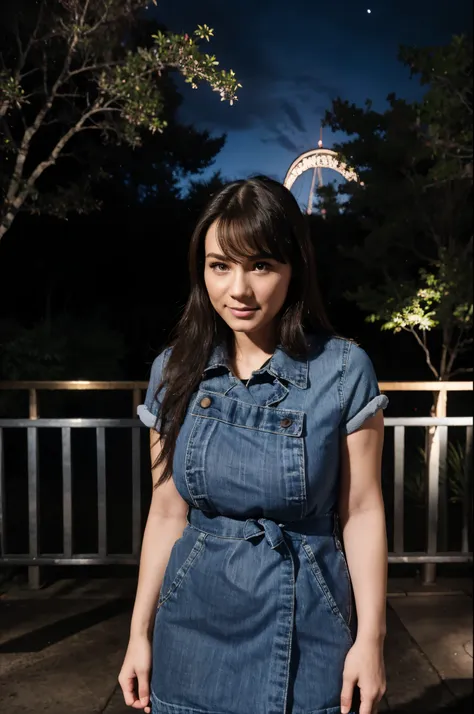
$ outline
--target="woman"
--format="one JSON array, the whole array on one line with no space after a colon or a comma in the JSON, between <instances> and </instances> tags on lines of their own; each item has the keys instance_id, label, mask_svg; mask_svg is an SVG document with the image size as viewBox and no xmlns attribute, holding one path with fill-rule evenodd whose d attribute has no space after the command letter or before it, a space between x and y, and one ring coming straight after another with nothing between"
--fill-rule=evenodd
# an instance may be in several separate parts
<instances>
[{"instance_id":1,"label":"woman","mask_svg":"<svg viewBox=\"0 0 474 714\"><path fill-rule=\"evenodd\" d=\"M159 354L154 363L145 402L138 414L150 428L154 491L143 542L139 579L128 648L119 679L127 705L155 714L336 714L357 711L360 691L361 714L373 714L384 691L383 643L385 634L386 546L384 512L380 482L385 396L381 396L370 360L361 348L332 334L316 287L315 264L305 219L290 191L264 177L230 184L213 197L195 229L190 248L191 293L171 348Z\"/></svg>"}]
</instances>

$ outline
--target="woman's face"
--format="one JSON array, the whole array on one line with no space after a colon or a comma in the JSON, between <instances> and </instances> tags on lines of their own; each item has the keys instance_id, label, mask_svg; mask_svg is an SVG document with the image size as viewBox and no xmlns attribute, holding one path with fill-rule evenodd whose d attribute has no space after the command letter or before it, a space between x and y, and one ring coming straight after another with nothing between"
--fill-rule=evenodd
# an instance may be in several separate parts
<instances>
[{"instance_id":1,"label":"woman's face","mask_svg":"<svg viewBox=\"0 0 474 714\"><path fill-rule=\"evenodd\" d=\"M271 326L285 302L291 277L291 266L265 257L255 256L237 263L223 255L217 240L217 223L210 226L205 239L205 264L204 279L211 303L216 311L234 332L255 333Z\"/></svg>"}]
</instances>

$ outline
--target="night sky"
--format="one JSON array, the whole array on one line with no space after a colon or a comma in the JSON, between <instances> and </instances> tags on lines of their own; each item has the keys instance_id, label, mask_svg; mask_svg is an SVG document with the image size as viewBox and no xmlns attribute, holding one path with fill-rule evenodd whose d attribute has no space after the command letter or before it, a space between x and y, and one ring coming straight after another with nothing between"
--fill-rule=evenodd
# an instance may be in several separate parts
<instances>
[{"instance_id":1,"label":"night sky","mask_svg":"<svg viewBox=\"0 0 474 714\"><path fill-rule=\"evenodd\" d=\"M182 118L215 133L227 132L228 139L213 168L221 170L224 177L233 179L261 172L283 181L287 169L297 155L317 144L322 116L334 97L341 96L360 105L370 97L376 109L384 109L386 96L391 92L408 99L418 98L420 91L417 79L410 80L408 69L396 60L399 44L428 45L448 42L451 35L469 32L472 24L472 0L374 0L373 4L359 0L318 1L308 0L157 0L157 8L152 10L172 31L189 32L204 22L215 29L215 38L209 47L219 60L222 68L233 68L244 87L239 92L239 102L233 107L220 102L218 96L203 86L194 92L186 87ZM326 129L323 135L324 145L329 149L336 137ZM304 189L296 182L295 194Z\"/></svg>"}]
</instances>

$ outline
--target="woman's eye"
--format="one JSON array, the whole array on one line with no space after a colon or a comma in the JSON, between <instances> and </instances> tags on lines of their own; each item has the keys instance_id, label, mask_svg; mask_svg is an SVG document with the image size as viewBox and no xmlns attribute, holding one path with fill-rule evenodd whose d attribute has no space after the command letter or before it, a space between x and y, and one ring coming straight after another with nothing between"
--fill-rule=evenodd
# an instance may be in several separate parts
<instances>
[{"instance_id":1,"label":"woman's eye","mask_svg":"<svg viewBox=\"0 0 474 714\"><path fill-rule=\"evenodd\" d=\"M226 270L227 268L226 264L222 263L212 263L209 267L217 272L222 272Z\"/></svg>"},{"instance_id":2,"label":"woman's eye","mask_svg":"<svg viewBox=\"0 0 474 714\"><path fill-rule=\"evenodd\" d=\"M271 266L268 262L258 261L260 262L255 263L254 267L257 271L258 272L264 272L272 267Z\"/></svg>"}]
</instances>

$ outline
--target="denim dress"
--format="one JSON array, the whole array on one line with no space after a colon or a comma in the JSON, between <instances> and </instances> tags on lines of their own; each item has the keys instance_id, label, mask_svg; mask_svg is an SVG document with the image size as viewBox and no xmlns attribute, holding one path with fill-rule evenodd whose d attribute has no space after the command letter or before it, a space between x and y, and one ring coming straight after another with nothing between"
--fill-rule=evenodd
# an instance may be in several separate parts
<instances>
[{"instance_id":1,"label":"denim dress","mask_svg":"<svg viewBox=\"0 0 474 714\"><path fill-rule=\"evenodd\" d=\"M372 364L366 353L352 342L335 337L311 336L308 359L293 359L279 346L268 363L253 373L246 385L231 372L223 346L216 346L204 372L198 389L192 397L176 443L173 477L178 492L189 505L188 522L183 534L173 547L163 581L155 620L151 685L153 714L338 714L344 661L353 643L357 628L351 584L336 516L339 479L341 436L358 430L365 420L386 407L388 399L380 393ZM144 405L139 406L139 416L148 427L160 430L160 404L163 393L155 394L170 349L156 357Z\"/></svg>"}]
</instances>

